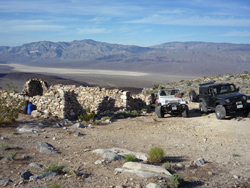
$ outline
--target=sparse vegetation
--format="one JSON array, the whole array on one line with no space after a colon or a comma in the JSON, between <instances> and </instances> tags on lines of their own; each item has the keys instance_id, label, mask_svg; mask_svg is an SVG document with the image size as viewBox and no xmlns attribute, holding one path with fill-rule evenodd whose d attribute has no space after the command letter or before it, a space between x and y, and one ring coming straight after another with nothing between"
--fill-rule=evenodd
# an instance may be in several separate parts
<instances>
[{"instance_id":1,"label":"sparse vegetation","mask_svg":"<svg viewBox=\"0 0 250 188\"><path fill-rule=\"evenodd\" d=\"M49 188L61 188L62 186L62 184L60 183L53 182L49 183L46 183L46 187Z\"/></svg>"},{"instance_id":2,"label":"sparse vegetation","mask_svg":"<svg viewBox=\"0 0 250 188\"><path fill-rule=\"evenodd\" d=\"M164 157L164 152L162 148L156 146L151 148L150 148L148 152L149 160L150 162L154 163L158 163L162 161Z\"/></svg>"},{"instance_id":3,"label":"sparse vegetation","mask_svg":"<svg viewBox=\"0 0 250 188\"><path fill-rule=\"evenodd\" d=\"M55 163L50 164L48 167L43 170L43 172L56 172L60 174L64 174L65 172L63 170L65 167L66 166L62 164L58 164L58 162L53 162Z\"/></svg>"},{"instance_id":4,"label":"sparse vegetation","mask_svg":"<svg viewBox=\"0 0 250 188\"><path fill-rule=\"evenodd\" d=\"M161 166L167 170L174 170L174 165L172 163L168 162L165 163Z\"/></svg>"},{"instance_id":5,"label":"sparse vegetation","mask_svg":"<svg viewBox=\"0 0 250 188\"><path fill-rule=\"evenodd\" d=\"M128 154L124 156L126 162L133 161L137 160L136 159L136 156L133 154Z\"/></svg>"},{"instance_id":6,"label":"sparse vegetation","mask_svg":"<svg viewBox=\"0 0 250 188\"><path fill-rule=\"evenodd\" d=\"M10 147L6 144L4 143L0 145L0 152L2 152L9 148Z\"/></svg>"},{"instance_id":7,"label":"sparse vegetation","mask_svg":"<svg viewBox=\"0 0 250 188\"><path fill-rule=\"evenodd\" d=\"M4 156L4 159L7 161L13 161L15 158L17 154L17 152L10 152L8 153Z\"/></svg>"},{"instance_id":8,"label":"sparse vegetation","mask_svg":"<svg viewBox=\"0 0 250 188\"><path fill-rule=\"evenodd\" d=\"M78 120L87 121L85 122L92 121L94 122L95 118L95 113L88 113L86 114L82 114L78 116Z\"/></svg>"},{"instance_id":9,"label":"sparse vegetation","mask_svg":"<svg viewBox=\"0 0 250 188\"><path fill-rule=\"evenodd\" d=\"M107 116L105 116L101 119L102 121L111 120L111 117Z\"/></svg>"},{"instance_id":10,"label":"sparse vegetation","mask_svg":"<svg viewBox=\"0 0 250 188\"><path fill-rule=\"evenodd\" d=\"M184 183L184 179L182 175L175 173L177 174L173 174L170 178L170 182L174 187L178 188L179 187Z\"/></svg>"},{"instance_id":11,"label":"sparse vegetation","mask_svg":"<svg viewBox=\"0 0 250 188\"><path fill-rule=\"evenodd\" d=\"M22 110L22 107L24 103L24 100L20 98L17 97L16 94L17 93L16 88L13 84L14 83L6 84L7 88L8 86L8 91L6 91L6 95L3 90L0 90L0 122L1 124L4 120L11 121L15 121L18 117Z\"/></svg>"},{"instance_id":12,"label":"sparse vegetation","mask_svg":"<svg viewBox=\"0 0 250 188\"><path fill-rule=\"evenodd\" d=\"M130 114L132 114L130 115L134 117L139 116L139 112L137 110L133 110Z\"/></svg>"},{"instance_id":13,"label":"sparse vegetation","mask_svg":"<svg viewBox=\"0 0 250 188\"><path fill-rule=\"evenodd\" d=\"M235 157L240 157L240 155L235 153L233 153L232 156Z\"/></svg>"}]
</instances>

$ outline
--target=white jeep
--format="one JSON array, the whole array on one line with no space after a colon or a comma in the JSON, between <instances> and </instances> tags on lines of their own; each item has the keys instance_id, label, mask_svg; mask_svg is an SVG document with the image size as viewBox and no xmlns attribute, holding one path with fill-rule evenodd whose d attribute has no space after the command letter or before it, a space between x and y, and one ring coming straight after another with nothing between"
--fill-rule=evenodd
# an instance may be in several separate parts
<instances>
[{"instance_id":1,"label":"white jeep","mask_svg":"<svg viewBox=\"0 0 250 188\"><path fill-rule=\"evenodd\" d=\"M158 118L163 118L165 113L172 114L181 114L183 118L184 117L188 117L189 115L189 110L186 101L182 100L181 96L182 98L183 93L182 92L181 94L179 89L159 89L158 91L157 98L155 102L155 112Z\"/></svg>"}]
</instances>

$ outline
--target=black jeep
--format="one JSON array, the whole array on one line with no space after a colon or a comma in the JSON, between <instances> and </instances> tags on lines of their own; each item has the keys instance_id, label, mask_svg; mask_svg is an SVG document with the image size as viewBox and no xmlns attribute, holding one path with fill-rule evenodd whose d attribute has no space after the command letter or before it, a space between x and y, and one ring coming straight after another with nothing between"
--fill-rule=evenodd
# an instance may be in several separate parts
<instances>
[{"instance_id":1,"label":"black jeep","mask_svg":"<svg viewBox=\"0 0 250 188\"><path fill-rule=\"evenodd\" d=\"M242 111L246 117L250 117L250 108L248 103L247 102L247 96L241 93L239 93L239 89L234 86L236 85L229 83L218 83L210 82L208 83L200 84L199 91L199 95L196 95L195 91L194 90L190 91L189 95L191 103L192 102L196 101L200 102L200 107L201 113L207 113L209 109L214 110L216 114L217 119L223 119L225 118L227 114L232 113L238 111Z\"/></svg>"}]
</instances>

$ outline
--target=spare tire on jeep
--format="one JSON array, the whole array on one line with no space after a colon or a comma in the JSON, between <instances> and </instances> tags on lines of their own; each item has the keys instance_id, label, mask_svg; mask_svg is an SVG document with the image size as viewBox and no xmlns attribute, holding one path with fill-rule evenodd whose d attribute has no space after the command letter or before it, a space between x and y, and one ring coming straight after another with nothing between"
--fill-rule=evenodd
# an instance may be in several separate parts
<instances>
[{"instance_id":1,"label":"spare tire on jeep","mask_svg":"<svg viewBox=\"0 0 250 188\"><path fill-rule=\"evenodd\" d=\"M189 93L189 96L190 102L197 102L197 95L195 91L193 90L192 89Z\"/></svg>"}]
</instances>

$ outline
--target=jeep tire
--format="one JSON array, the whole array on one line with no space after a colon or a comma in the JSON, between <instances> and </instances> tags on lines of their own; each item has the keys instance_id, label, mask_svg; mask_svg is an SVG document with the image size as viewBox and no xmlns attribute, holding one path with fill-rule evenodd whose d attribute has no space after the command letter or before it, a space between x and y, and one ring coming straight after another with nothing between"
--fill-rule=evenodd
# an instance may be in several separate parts
<instances>
[{"instance_id":1,"label":"jeep tire","mask_svg":"<svg viewBox=\"0 0 250 188\"><path fill-rule=\"evenodd\" d=\"M158 118L163 118L164 116L164 114L161 108L161 106L156 105L155 108L155 112Z\"/></svg>"},{"instance_id":2,"label":"jeep tire","mask_svg":"<svg viewBox=\"0 0 250 188\"><path fill-rule=\"evenodd\" d=\"M244 116L250 118L250 104L248 104L248 108L244 111Z\"/></svg>"},{"instance_id":3,"label":"jeep tire","mask_svg":"<svg viewBox=\"0 0 250 188\"><path fill-rule=\"evenodd\" d=\"M208 111L207 107L206 107L204 102L200 102L200 108L201 114L206 113L208 113Z\"/></svg>"},{"instance_id":4,"label":"jeep tire","mask_svg":"<svg viewBox=\"0 0 250 188\"><path fill-rule=\"evenodd\" d=\"M186 104L185 109L182 113L182 117L189 117L189 109L187 105Z\"/></svg>"},{"instance_id":5,"label":"jeep tire","mask_svg":"<svg viewBox=\"0 0 250 188\"><path fill-rule=\"evenodd\" d=\"M225 107L221 105L217 105L215 109L216 117L218 119L224 119L226 116L226 111Z\"/></svg>"}]
</instances>

